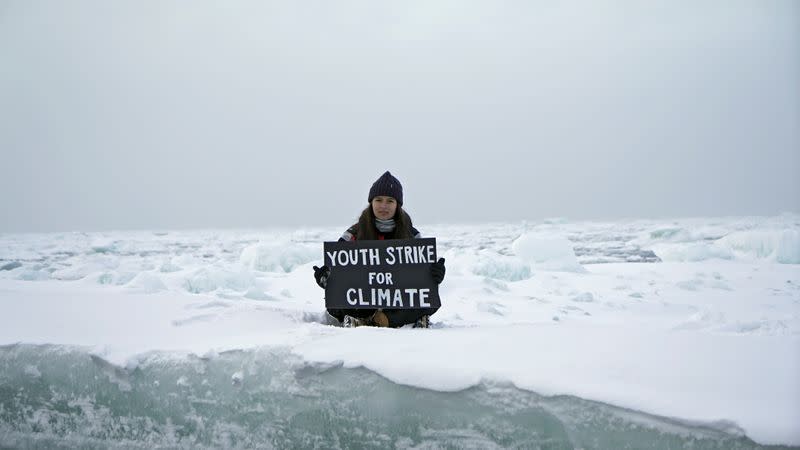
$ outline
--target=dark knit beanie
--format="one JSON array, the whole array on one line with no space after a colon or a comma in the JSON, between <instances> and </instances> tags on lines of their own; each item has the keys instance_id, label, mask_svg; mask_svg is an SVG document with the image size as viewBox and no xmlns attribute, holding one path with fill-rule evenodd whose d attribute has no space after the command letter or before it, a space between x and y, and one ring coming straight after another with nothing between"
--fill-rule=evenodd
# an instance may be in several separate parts
<instances>
[{"instance_id":1,"label":"dark knit beanie","mask_svg":"<svg viewBox=\"0 0 800 450\"><path fill-rule=\"evenodd\" d=\"M393 176L388 170L379 178L374 183L369 192L368 202L371 202L377 196L386 196L393 197L401 207L403 203L403 193L402 186L398 179Z\"/></svg>"}]
</instances>

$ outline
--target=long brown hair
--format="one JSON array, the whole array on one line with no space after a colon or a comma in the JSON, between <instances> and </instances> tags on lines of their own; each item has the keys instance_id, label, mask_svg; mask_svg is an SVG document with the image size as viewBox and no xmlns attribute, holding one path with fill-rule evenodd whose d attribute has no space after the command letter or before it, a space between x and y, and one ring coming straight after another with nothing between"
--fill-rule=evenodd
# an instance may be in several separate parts
<instances>
[{"instance_id":1,"label":"long brown hair","mask_svg":"<svg viewBox=\"0 0 800 450\"><path fill-rule=\"evenodd\" d=\"M356 240L377 240L379 232L375 224L375 218L371 203L362 212L357 223L357 229ZM395 221L395 229L392 234L392 239L406 239L413 238L412 231L412 221L409 215L398 204L396 212L393 218Z\"/></svg>"}]
</instances>

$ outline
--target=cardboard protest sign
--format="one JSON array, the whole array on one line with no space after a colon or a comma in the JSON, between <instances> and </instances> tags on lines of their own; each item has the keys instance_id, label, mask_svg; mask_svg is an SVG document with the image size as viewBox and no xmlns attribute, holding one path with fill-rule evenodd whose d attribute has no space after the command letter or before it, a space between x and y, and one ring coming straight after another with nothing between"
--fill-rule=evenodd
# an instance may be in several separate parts
<instances>
[{"instance_id":1,"label":"cardboard protest sign","mask_svg":"<svg viewBox=\"0 0 800 450\"><path fill-rule=\"evenodd\" d=\"M324 242L324 262L331 270L326 289L326 308L347 309L402 309L440 307L440 302L437 285L433 280L430 270L431 264L437 261L435 237L420 239L384 240L345 242Z\"/></svg>"}]
</instances>

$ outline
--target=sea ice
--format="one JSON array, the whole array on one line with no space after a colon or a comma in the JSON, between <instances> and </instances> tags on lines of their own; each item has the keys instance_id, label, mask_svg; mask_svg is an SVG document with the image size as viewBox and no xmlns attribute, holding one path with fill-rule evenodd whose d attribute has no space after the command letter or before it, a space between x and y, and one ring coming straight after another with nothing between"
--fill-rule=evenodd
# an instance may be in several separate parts
<instances>
[{"instance_id":1,"label":"sea ice","mask_svg":"<svg viewBox=\"0 0 800 450\"><path fill-rule=\"evenodd\" d=\"M798 216L767 217L431 226L422 231L437 239L439 255L447 258L447 275L440 289L442 308L433 316L431 329L342 329L324 310L324 292L314 283L311 266L322 260L322 239L336 239L342 229L297 230L74 233L0 235L1 260L20 262L23 266L0 272L0 382L19 392L52 392L54 396L0 398L0 411L14 411L14 420L0 414L0 440L22 447L48 446L30 427L40 426L57 439L83 439L83 429L145 437L166 446L253 443L252 432L266 439L298 432L321 440L318 425L339 418L328 407L355 396L356 387L384 386L379 395L400 403L411 397L437 409L435 433L405 435L377 420L370 425L392 435L386 445L396 442L510 445L536 420L549 421L571 439L582 435L575 418L596 416L598 408L626 407L576 442L590 443L604 432L619 432L603 442L627 442L642 423L657 423L647 439L663 439L663 432L719 433L716 447L754 447L752 442L800 445L800 350L800 275L797 256ZM519 420L506 441L493 441L497 434L466 432L464 426L488 419L493 427ZM281 419L250 429L236 418L256 412ZM96 419L53 409L60 397ZM476 403L476 396L490 398L500 389L512 389L501 403ZM515 399L530 401L527 411L546 402L548 413L528 413ZM668 417L623 418L631 410ZM463 421L447 423L454 410L464 414ZM70 382L72 374L89 381L88 387ZM71 441L77 446L104 445L101 441ZM357 421L366 420L374 409L367 405ZM156 410L137 409L139 402L158 405ZM689 444L671 436L664 446ZM664 259L638 257L654 251ZM236 372L243 374L239 386L234 386Z\"/></svg>"},{"instance_id":2,"label":"sea ice","mask_svg":"<svg viewBox=\"0 0 800 450\"><path fill-rule=\"evenodd\" d=\"M545 236L533 234L524 234L514 241L512 247L515 254L523 260L534 264L536 270L542 270L580 272L585 272L585 270L578 262L573 249L573 245L568 239L558 236Z\"/></svg>"},{"instance_id":3,"label":"sea ice","mask_svg":"<svg viewBox=\"0 0 800 450\"><path fill-rule=\"evenodd\" d=\"M321 253L320 247L307 244L295 243L269 244L259 243L247 247L242 251L240 259L242 264L254 270L266 272L273 272L277 271L286 272L290 272L296 267L315 260L320 257Z\"/></svg>"}]
</instances>

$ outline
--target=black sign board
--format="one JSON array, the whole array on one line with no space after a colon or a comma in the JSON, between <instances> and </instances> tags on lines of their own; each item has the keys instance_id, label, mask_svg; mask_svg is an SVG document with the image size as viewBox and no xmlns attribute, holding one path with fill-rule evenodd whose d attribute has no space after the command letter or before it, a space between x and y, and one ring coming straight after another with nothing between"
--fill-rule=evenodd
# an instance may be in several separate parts
<instances>
[{"instance_id":1,"label":"black sign board","mask_svg":"<svg viewBox=\"0 0 800 450\"><path fill-rule=\"evenodd\" d=\"M438 286L433 280L430 269L432 263L437 262L435 237L418 239L357 241L353 242L324 242L324 262L331 270L326 289L326 308L349 309L391 309L436 308L440 306Z\"/></svg>"}]
</instances>

